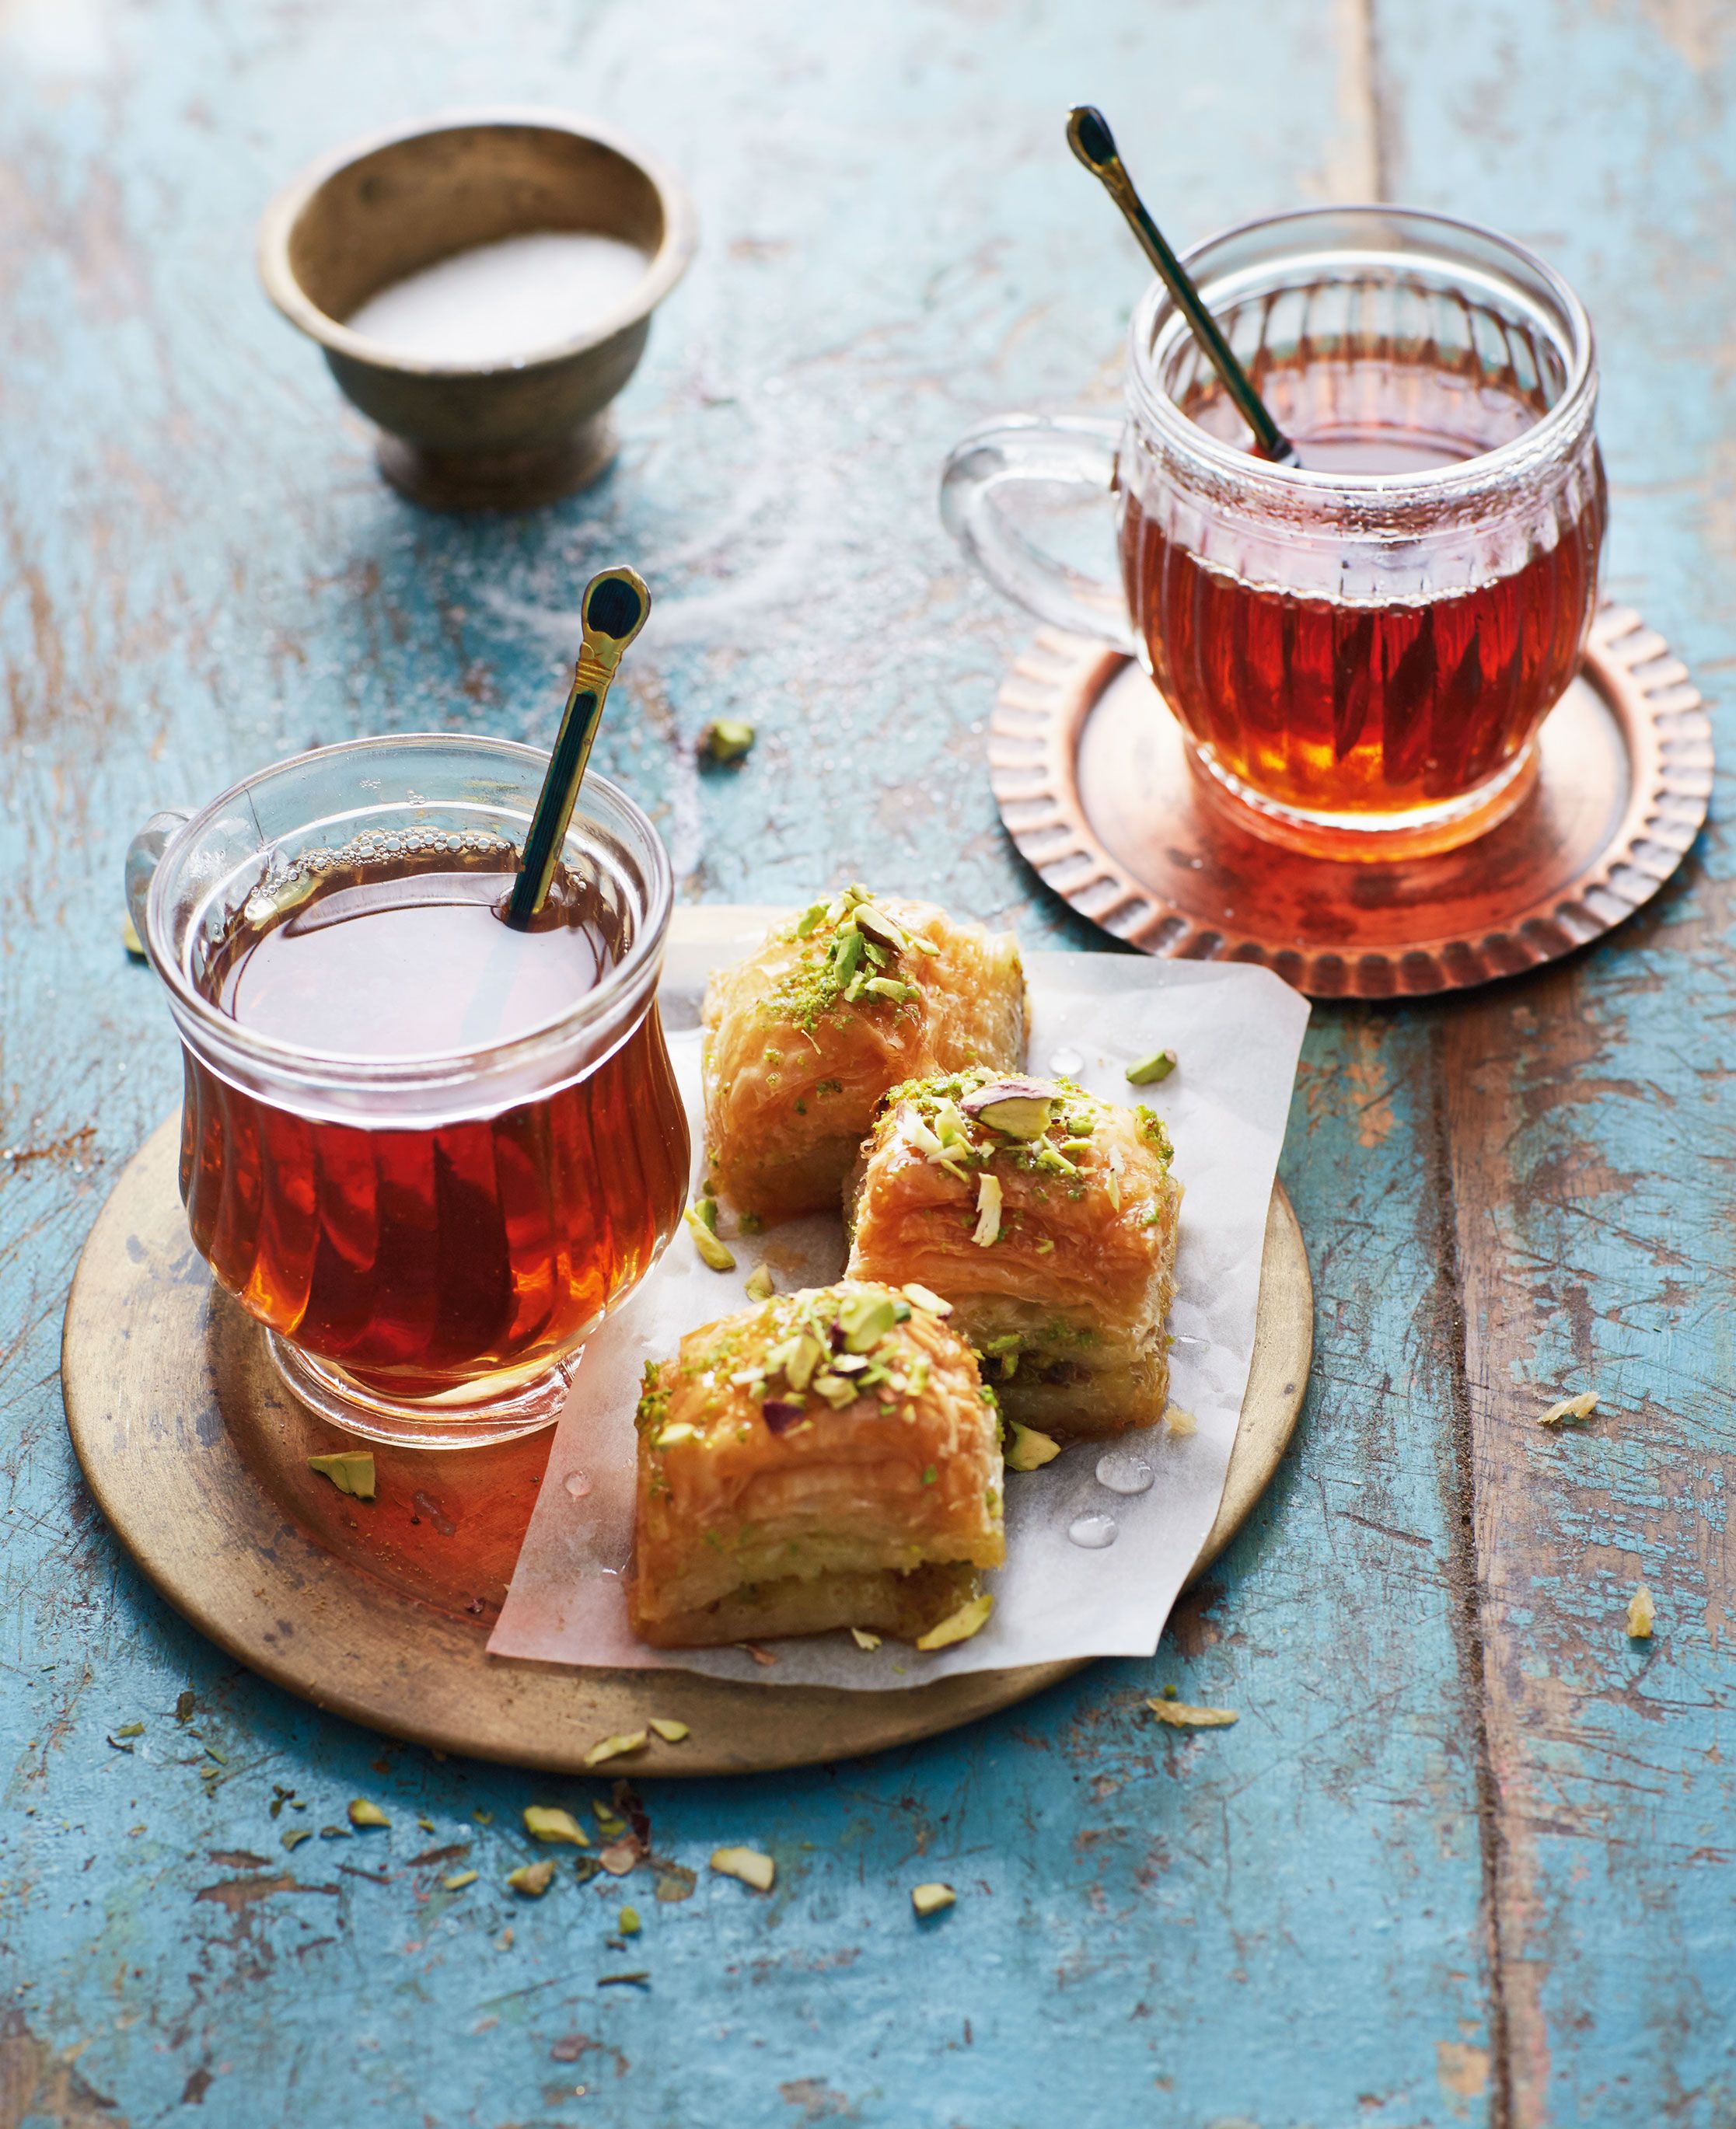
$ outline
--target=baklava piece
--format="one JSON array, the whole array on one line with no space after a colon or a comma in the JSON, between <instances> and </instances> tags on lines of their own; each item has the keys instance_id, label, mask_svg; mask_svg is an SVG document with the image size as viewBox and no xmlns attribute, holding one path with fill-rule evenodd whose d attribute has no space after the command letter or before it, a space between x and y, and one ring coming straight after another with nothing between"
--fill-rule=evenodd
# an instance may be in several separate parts
<instances>
[{"instance_id":1,"label":"baklava piece","mask_svg":"<svg viewBox=\"0 0 1736 2129\"><path fill-rule=\"evenodd\" d=\"M712 1184L739 1212L766 1222L837 1207L842 1187L884 1095L896 1083L980 1063L995 1070L1017 1069L1024 1058L1026 988L1015 938L955 921L932 904L873 898L855 885L772 933L759 951L713 975L703 1007L705 1100Z\"/></svg>"},{"instance_id":2,"label":"baklava piece","mask_svg":"<svg viewBox=\"0 0 1736 2129\"><path fill-rule=\"evenodd\" d=\"M657 1647L703 1646L848 1627L933 1646L966 1637L989 1613L977 1574L1004 1559L999 1415L970 1348L938 1314L878 1284L848 1283L785 1295L686 1335L676 1359L650 1365L637 1415L637 1536L628 1603L634 1631Z\"/></svg>"},{"instance_id":3,"label":"baklava piece","mask_svg":"<svg viewBox=\"0 0 1736 2129\"><path fill-rule=\"evenodd\" d=\"M847 1275L927 1288L953 1305L950 1322L976 1349L1009 1422L1060 1439L1102 1437L1158 1422L1169 1397L1166 1320L1172 1296L1180 1188L1171 1174L1171 1148L1163 1123L1149 1108L1130 1109L1094 1098L1071 1083L1009 1077L980 1069L897 1088L860 1159L846 1205L853 1238Z\"/></svg>"}]
</instances>

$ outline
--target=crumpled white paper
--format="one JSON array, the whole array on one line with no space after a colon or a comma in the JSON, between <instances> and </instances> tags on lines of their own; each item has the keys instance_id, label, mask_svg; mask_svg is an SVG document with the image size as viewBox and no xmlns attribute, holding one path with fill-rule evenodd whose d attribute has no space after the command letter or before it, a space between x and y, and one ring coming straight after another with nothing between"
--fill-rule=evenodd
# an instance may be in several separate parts
<instances>
[{"instance_id":1,"label":"crumpled white paper","mask_svg":"<svg viewBox=\"0 0 1736 2129\"><path fill-rule=\"evenodd\" d=\"M841 1221L818 1217L731 1241L738 1269L722 1276L702 1265L684 1230L639 1290L589 1344L555 1437L543 1484L489 1648L496 1655L589 1666L680 1668L756 1683L883 1690L918 1685L945 1675L1091 1655L1149 1655L1217 1513L1251 1361L1267 1210L1309 1006L1276 976L1255 967L1107 955L1042 953L1026 956L1033 1012L1029 1069L1068 1074L1106 1098L1148 1102L1170 1127L1183 1199L1171 1358L1171 1401L1197 1419L1197 1432L1179 1439L1161 1428L1128 1433L1113 1446L1144 1457L1157 1475L1146 1493L1112 1493L1095 1475L1106 1445L1078 1445L1037 1473L1006 1474L1007 1566L987 1579L997 1600L991 1622L971 1641L928 1655L890 1641L869 1654L843 1634L776 1641L773 1668L737 1650L656 1651L636 1640L628 1626L622 1578L632 1550L635 1457L634 1412L645 1362L671 1355L684 1331L746 1305L743 1281L763 1258L782 1291L840 1276L846 1253ZM661 995L675 1066L694 1129L696 1182L703 1155L697 1010L708 970L757 944L759 927L737 940L670 947ZM1179 1069L1155 1087L1132 1089L1125 1065L1166 1047L1177 1053ZM1075 1522L1101 1515L1114 1519L1115 1541L1088 1550L1069 1537Z\"/></svg>"}]
</instances>

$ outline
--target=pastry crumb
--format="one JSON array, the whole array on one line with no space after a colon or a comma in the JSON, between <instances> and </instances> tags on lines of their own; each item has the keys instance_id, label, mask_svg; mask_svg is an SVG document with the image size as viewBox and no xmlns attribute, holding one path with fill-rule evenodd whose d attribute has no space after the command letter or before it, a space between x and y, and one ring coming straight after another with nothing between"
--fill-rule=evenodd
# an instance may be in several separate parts
<instances>
[{"instance_id":1,"label":"pastry crumb","mask_svg":"<svg viewBox=\"0 0 1736 2129\"><path fill-rule=\"evenodd\" d=\"M772 1858L746 1846L728 1846L714 1850L709 1860L713 1871L732 1877L756 1891L763 1893L771 1890L775 1877L775 1865Z\"/></svg>"},{"instance_id":2,"label":"pastry crumb","mask_svg":"<svg viewBox=\"0 0 1736 2129\"><path fill-rule=\"evenodd\" d=\"M1656 1616L1654 1601L1648 1587L1642 1582L1637 1585L1627 1608L1627 1631L1631 1639L1650 1639L1653 1633Z\"/></svg>"},{"instance_id":3,"label":"pastry crumb","mask_svg":"<svg viewBox=\"0 0 1736 2129\"><path fill-rule=\"evenodd\" d=\"M965 1604L916 1640L915 1646L920 1650L932 1651L973 1637L986 1622L994 1608L993 1595L984 1593Z\"/></svg>"},{"instance_id":4,"label":"pastry crumb","mask_svg":"<svg viewBox=\"0 0 1736 2129\"><path fill-rule=\"evenodd\" d=\"M1591 1417L1599 1403L1597 1393L1586 1392L1558 1402L1539 1416L1538 1424L1544 1426L1558 1426L1568 1421L1582 1421Z\"/></svg>"},{"instance_id":5,"label":"pastry crumb","mask_svg":"<svg viewBox=\"0 0 1736 2129\"><path fill-rule=\"evenodd\" d=\"M588 1766L594 1766L613 1758L637 1752L643 1748L647 1741L647 1732L643 1729L632 1733L618 1733L603 1738L590 1747L584 1755L584 1764Z\"/></svg>"},{"instance_id":6,"label":"pastry crumb","mask_svg":"<svg viewBox=\"0 0 1736 2129\"><path fill-rule=\"evenodd\" d=\"M589 1847L589 1838L569 1812L558 1808L532 1806L525 1808L522 1817L526 1831L532 1837L545 1842Z\"/></svg>"},{"instance_id":7,"label":"pastry crumb","mask_svg":"<svg viewBox=\"0 0 1736 2129\"><path fill-rule=\"evenodd\" d=\"M1227 1709L1185 1703L1175 1699L1163 1698L1149 1699L1146 1704L1161 1722L1176 1727L1208 1727L1231 1726L1238 1721L1238 1712Z\"/></svg>"}]
</instances>

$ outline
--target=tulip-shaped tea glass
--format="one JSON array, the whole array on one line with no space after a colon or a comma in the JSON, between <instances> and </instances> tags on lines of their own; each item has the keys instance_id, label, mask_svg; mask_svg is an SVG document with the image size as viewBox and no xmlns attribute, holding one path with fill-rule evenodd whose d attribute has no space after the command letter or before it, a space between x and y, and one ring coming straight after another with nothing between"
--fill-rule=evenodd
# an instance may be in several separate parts
<instances>
[{"instance_id":1,"label":"tulip-shaped tea glass","mask_svg":"<svg viewBox=\"0 0 1736 2129\"><path fill-rule=\"evenodd\" d=\"M584 1340L645 1276L680 1222L690 1145L655 998L672 903L671 868L654 827L632 800L599 775L586 778L545 912L523 932L500 917L549 757L522 745L472 737L414 734L328 746L268 768L194 815L157 815L128 852L128 903L150 960L166 985L186 1064L180 1179L193 1241L221 1284L265 1326L273 1359L297 1396L334 1423L372 1439L426 1448L482 1445L546 1426L559 1412Z\"/></svg>"},{"instance_id":2,"label":"tulip-shaped tea glass","mask_svg":"<svg viewBox=\"0 0 1736 2129\"><path fill-rule=\"evenodd\" d=\"M1265 460L1161 283L1154 283L1133 318L1124 422L1017 417L967 436L950 456L942 485L942 513L960 544L994 583L1045 619L1139 656L1178 720L1203 786L1247 828L1320 855L1384 858L1447 848L1493 826L1530 788L1539 726L1574 675L1594 611L1606 500L1593 426L1597 381L1585 310L1560 276L1519 245L1467 223L1404 210L1353 207L1296 212L1245 226L1195 247L1185 263L1280 426L1299 446L1300 464ZM1011 486L1028 482L1115 493L1123 583L1100 585L1047 559L1001 506Z\"/></svg>"}]
</instances>

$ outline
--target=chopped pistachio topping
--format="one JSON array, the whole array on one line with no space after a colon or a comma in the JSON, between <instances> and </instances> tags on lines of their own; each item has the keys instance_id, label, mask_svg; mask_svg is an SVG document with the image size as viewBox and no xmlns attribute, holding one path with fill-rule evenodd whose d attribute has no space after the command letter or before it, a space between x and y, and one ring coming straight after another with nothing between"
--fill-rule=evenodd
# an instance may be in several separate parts
<instances>
[{"instance_id":1,"label":"chopped pistachio topping","mask_svg":"<svg viewBox=\"0 0 1736 2129\"><path fill-rule=\"evenodd\" d=\"M347 1815L351 1824L358 1827L389 1827L391 1821L377 1806L367 1799L357 1798L351 1801L347 1808Z\"/></svg>"},{"instance_id":2,"label":"chopped pistachio topping","mask_svg":"<svg viewBox=\"0 0 1736 2129\"><path fill-rule=\"evenodd\" d=\"M837 1322L843 1333L846 1350L857 1355L869 1351L898 1320L893 1300L884 1293L863 1291L849 1294L839 1307Z\"/></svg>"},{"instance_id":3,"label":"chopped pistachio topping","mask_svg":"<svg viewBox=\"0 0 1736 2129\"><path fill-rule=\"evenodd\" d=\"M834 1410L841 1410L854 1401L857 1394L856 1386L847 1377L829 1370L815 1377L811 1385L813 1393L820 1397Z\"/></svg>"},{"instance_id":4,"label":"chopped pistachio topping","mask_svg":"<svg viewBox=\"0 0 1736 2129\"><path fill-rule=\"evenodd\" d=\"M805 1391L825 1354L825 1349L819 1340L810 1332L802 1331L780 1350L785 1355L783 1363L783 1372L791 1388L799 1393Z\"/></svg>"},{"instance_id":5,"label":"chopped pistachio topping","mask_svg":"<svg viewBox=\"0 0 1736 2129\"><path fill-rule=\"evenodd\" d=\"M1586 1392L1557 1403L1540 1415L1538 1423L1544 1426L1558 1426L1567 1421L1582 1421L1590 1417L1596 1408L1599 1399L1596 1393Z\"/></svg>"},{"instance_id":6,"label":"chopped pistachio topping","mask_svg":"<svg viewBox=\"0 0 1736 2129\"><path fill-rule=\"evenodd\" d=\"M740 720L718 719L708 723L701 736L701 750L712 761L728 764L743 759L753 746L756 736L755 726Z\"/></svg>"},{"instance_id":7,"label":"chopped pistachio topping","mask_svg":"<svg viewBox=\"0 0 1736 2129\"><path fill-rule=\"evenodd\" d=\"M1643 1582L1637 1586L1627 1607L1627 1631L1631 1639L1648 1639L1653 1636L1655 1622L1655 1606L1652 1593Z\"/></svg>"},{"instance_id":8,"label":"chopped pistachio topping","mask_svg":"<svg viewBox=\"0 0 1736 2129\"><path fill-rule=\"evenodd\" d=\"M858 903L851 915L851 920L858 930L893 952L902 952L909 943L909 936L899 923L870 899Z\"/></svg>"},{"instance_id":9,"label":"chopped pistachio topping","mask_svg":"<svg viewBox=\"0 0 1736 2129\"><path fill-rule=\"evenodd\" d=\"M629 1733L618 1733L603 1738L590 1747L584 1755L584 1764L589 1766L598 1765L614 1758L628 1755L643 1749L647 1742L647 1731L641 1730Z\"/></svg>"},{"instance_id":10,"label":"chopped pistachio topping","mask_svg":"<svg viewBox=\"0 0 1736 2129\"><path fill-rule=\"evenodd\" d=\"M525 1829L532 1837L546 1843L589 1847L589 1838L572 1814L562 1808L532 1806L525 1808L522 1815Z\"/></svg>"},{"instance_id":11,"label":"chopped pistachio topping","mask_svg":"<svg viewBox=\"0 0 1736 2129\"><path fill-rule=\"evenodd\" d=\"M812 904L780 937L806 947L797 961L761 1003L768 1017L791 1022L811 1034L816 1024L838 1007L880 998L900 1004L920 996L919 988L889 965L911 949L927 955L938 950L928 941L909 933L890 913L873 901L866 887L856 883L826 903ZM816 936L829 927L830 936Z\"/></svg>"},{"instance_id":12,"label":"chopped pistachio topping","mask_svg":"<svg viewBox=\"0 0 1736 2129\"><path fill-rule=\"evenodd\" d=\"M994 1607L994 1596L985 1593L964 1604L918 1639L915 1647L924 1651L934 1650L973 1637L988 1621Z\"/></svg>"},{"instance_id":13,"label":"chopped pistachio topping","mask_svg":"<svg viewBox=\"0 0 1736 2129\"><path fill-rule=\"evenodd\" d=\"M478 1881L479 1873L474 1869L464 1869L443 1878L441 1882L444 1888L449 1891L458 1891Z\"/></svg>"},{"instance_id":14,"label":"chopped pistachio topping","mask_svg":"<svg viewBox=\"0 0 1736 2129\"><path fill-rule=\"evenodd\" d=\"M928 1313L944 1317L953 1313L953 1305L920 1283L907 1282L902 1286L901 1292L915 1307Z\"/></svg>"},{"instance_id":15,"label":"chopped pistachio topping","mask_svg":"<svg viewBox=\"0 0 1736 2129\"><path fill-rule=\"evenodd\" d=\"M1238 1720L1238 1712L1228 1709L1188 1704L1176 1699L1162 1698L1149 1699L1147 1704L1161 1722L1176 1727L1207 1727L1231 1726Z\"/></svg>"},{"instance_id":16,"label":"chopped pistachio topping","mask_svg":"<svg viewBox=\"0 0 1736 2129\"><path fill-rule=\"evenodd\" d=\"M618 1922L618 1933L622 1936L630 1936L640 1933L641 1927L641 1919L637 1909L631 1906L624 1906L620 1912Z\"/></svg>"},{"instance_id":17,"label":"chopped pistachio topping","mask_svg":"<svg viewBox=\"0 0 1736 2129\"><path fill-rule=\"evenodd\" d=\"M1173 1050L1164 1050L1126 1068L1125 1079L1129 1084L1140 1085L1156 1084L1166 1079L1176 1067L1177 1060Z\"/></svg>"},{"instance_id":18,"label":"chopped pistachio topping","mask_svg":"<svg viewBox=\"0 0 1736 2129\"><path fill-rule=\"evenodd\" d=\"M312 1830L304 1828L297 1828L286 1831L281 1837L281 1844L287 1851L293 1852L299 1844L313 1837Z\"/></svg>"},{"instance_id":19,"label":"chopped pistachio topping","mask_svg":"<svg viewBox=\"0 0 1736 2129\"><path fill-rule=\"evenodd\" d=\"M1007 1468L1024 1473L1040 1469L1060 1454L1060 1443L1040 1431L1011 1422L1011 1440L1004 1456Z\"/></svg>"},{"instance_id":20,"label":"chopped pistachio topping","mask_svg":"<svg viewBox=\"0 0 1736 2129\"><path fill-rule=\"evenodd\" d=\"M745 1284L745 1291L751 1300L761 1302L770 1299L775 1291L775 1283L769 1266L761 1262L751 1274Z\"/></svg>"},{"instance_id":21,"label":"chopped pistachio topping","mask_svg":"<svg viewBox=\"0 0 1736 2129\"><path fill-rule=\"evenodd\" d=\"M694 1206L689 1205L683 1217L700 1257L709 1268L719 1273L735 1269L736 1260L732 1251L716 1235Z\"/></svg>"},{"instance_id":22,"label":"chopped pistachio topping","mask_svg":"<svg viewBox=\"0 0 1736 2129\"><path fill-rule=\"evenodd\" d=\"M136 1722L119 1727L113 1734L118 1739L131 1739L145 1734L145 1725L142 1722Z\"/></svg>"},{"instance_id":23,"label":"chopped pistachio topping","mask_svg":"<svg viewBox=\"0 0 1736 2129\"><path fill-rule=\"evenodd\" d=\"M745 1846L726 1846L713 1851L709 1862L713 1871L735 1878L755 1890L763 1893L770 1891L775 1879L775 1863L769 1855Z\"/></svg>"},{"instance_id":24,"label":"chopped pistachio topping","mask_svg":"<svg viewBox=\"0 0 1736 2129\"><path fill-rule=\"evenodd\" d=\"M308 1457L308 1467L329 1480L341 1493L370 1501L375 1497L375 1461L371 1451L348 1450Z\"/></svg>"},{"instance_id":25,"label":"chopped pistachio topping","mask_svg":"<svg viewBox=\"0 0 1736 2129\"><path fill-rule=\"evenodd\" d=\"M1003 1192L999 1179L985 1172L978 1177L977 1219L972 1236L973 1243L986 1248L994 1244L1000 1236L1003 1205Z\"/></svg>"},{"instance_id":26,"label":"chopped pistachio topping","mask_svg":"<svg viewBox=\"0 0 1736 2129\"><path fill-rule=\"evenodd\" d=\"M925 1917L942 1911L955 1903L956 1895L953 1888L942 1882L935 1881L920 1884L912 1888L911 1899L913 1910L918 1917Z\"/></svg>"},{"instance_id":27,"label":"chopped pistachio topping","mask_svg":"<svg viewBox=\"0 0 1736 2129\"><path fill-rule=\"evenodd\" d=\"M872 1652L882 1645L881 1636L853 1626L850 1630L853 1640L859 1649L866 1652Z\"/></svg>"},{"instance_id":28,"label":"chopped pistachio topping","mask_svg":"<svg viewBox=\"0 0 1736 2129\"><path fill-rule=\"evenodd\" d=\"M667 1742L676 1743L686 1740L690 1735L689 1726L675 1718L649 1718L648 1727L661 1739Z\"/></svg>"},{"instance_id":29,"label":"chopped pistachio topping","mask_svg":"<svg viewBox=\"0 0 1736 2129\"><path fill-rule=\"evenodd\" d=\"M1055 1103L1065 1098L1062 1089L1051 1084L1021 1076L998 1077L965 1094L960 1105L965 1114L1009 1136L1027 1142L1042 1137L1050 1124Z\"/></svg>"},{"instance_id":30,"label":"chopped pistachio topping","mask_svg":"<svg viewBox=\"0 0 1736 2129\"><path fill-rule=\"evenodd\" d=\"M540 1898L546 1893L553 1879L556 1866L552 1859L546 1858L520 1866L508 1874L506 1882L515 1893L525 1898Z\"/></svg>"}]
</instances>

